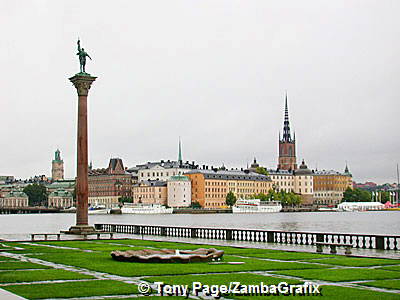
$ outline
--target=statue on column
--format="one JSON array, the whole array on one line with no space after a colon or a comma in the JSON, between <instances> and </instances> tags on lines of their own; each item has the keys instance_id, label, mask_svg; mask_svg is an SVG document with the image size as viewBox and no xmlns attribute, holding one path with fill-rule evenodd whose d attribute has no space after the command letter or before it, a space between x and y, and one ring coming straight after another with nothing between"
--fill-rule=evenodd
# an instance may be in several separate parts
<instances>
[{"instance_id":1,"label":"statue on column","mask_svg":"<svg viewBox=\"0 0 400 300\"><path fill-rule=\"evenodd\" d=\"M78 51L77 55L79 56L80 66L80 72L82 73L86 73L85 68L86 61L86 57L89 57L90 60L92 60L88 53L86 52L85 52L84 48L81 48L80 45L80 41L79 38L77 43L78 47Z\"/></svg>"}]
</instances>

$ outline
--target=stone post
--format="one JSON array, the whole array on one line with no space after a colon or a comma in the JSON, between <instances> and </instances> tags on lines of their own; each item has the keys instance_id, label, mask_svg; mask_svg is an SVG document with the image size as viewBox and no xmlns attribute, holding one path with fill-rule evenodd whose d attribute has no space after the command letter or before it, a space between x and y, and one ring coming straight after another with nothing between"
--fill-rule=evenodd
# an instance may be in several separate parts
<instances>
[{"instance_id":1,"label":"stone post","mask_svg":"<svg viewBox=\"0 0 400 300\"><path fill-rule=\"evenodd\" d=\"M77 205L76 214L76 226L72 226L69 230L69 233L79 234L91 232L95 231L94 227L88 225L88 135L87 112L87 101L88 93L92 83L97 79L85 73L79 73L69 79L76 88L78 96L78 119L77 142L77 167L76 190Z\"/></svg>"}]
</instances>

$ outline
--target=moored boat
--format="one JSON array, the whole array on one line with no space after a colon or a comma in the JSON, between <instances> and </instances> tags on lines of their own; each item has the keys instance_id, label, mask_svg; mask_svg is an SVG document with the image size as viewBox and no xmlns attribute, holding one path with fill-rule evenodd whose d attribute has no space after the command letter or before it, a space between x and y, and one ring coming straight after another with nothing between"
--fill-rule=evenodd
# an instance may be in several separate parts
<instances>
[{"instance_id":1,"label":"moored boat","mask_svg":"<svg viewBox=\"0 0 400 300\"><path fill-rule=\"evenodd\" d=\"M279 212L282 210L282 206L280 202L276 201L262 201L259 199L238 199L235 204L232 208L232 212L235 213L270 213Z\"/></svg>"}]
</instances>

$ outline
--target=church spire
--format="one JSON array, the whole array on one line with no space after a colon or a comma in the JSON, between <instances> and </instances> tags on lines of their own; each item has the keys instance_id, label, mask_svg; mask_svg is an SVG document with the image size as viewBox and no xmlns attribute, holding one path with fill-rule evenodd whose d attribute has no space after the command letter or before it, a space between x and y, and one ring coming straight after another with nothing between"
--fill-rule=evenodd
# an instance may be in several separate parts
<instances>
[{"instance_id":1,"label":"church spire","mask_svg":"<svg viewBox=\"0 0 400 300\"><path fill-rule=\"evenodd\" d=\"M292 140L290 132L289 117L288 107L287 100L287 93L286 91L285 102L285 112L284 121L283 132L283 136L282 141L285 142L292 142Z\"/></svg>"},{"instance_id":2,"label":"church spire","mask_svg":"<svg viewBox=\"0 0 400 300\"><path fill-rule=\"evenodd\" d=\"M178 162L182 162L182 150L180 136L179 139L179 149L178 158Z\"/></svg>"}]
</instances>

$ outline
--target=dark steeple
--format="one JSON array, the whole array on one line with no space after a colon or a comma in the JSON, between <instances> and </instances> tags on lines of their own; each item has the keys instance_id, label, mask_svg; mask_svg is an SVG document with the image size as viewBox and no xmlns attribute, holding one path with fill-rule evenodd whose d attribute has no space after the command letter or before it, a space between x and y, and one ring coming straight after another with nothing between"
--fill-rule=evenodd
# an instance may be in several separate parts
<instances>
[{"instance_id":1,"label":"dark steeple","mask_svg":"<svg viewBox=\"0 0 400 300\"><path fill-rule=\"evenodd\" d=\"M289 117L287 99L287 94L286 92L285 103L285 113L283 131L283 136L281 141L284 142L290 142L294 141L291 137L290 130Z\"/></svg>"}]
</instances>

